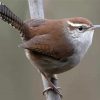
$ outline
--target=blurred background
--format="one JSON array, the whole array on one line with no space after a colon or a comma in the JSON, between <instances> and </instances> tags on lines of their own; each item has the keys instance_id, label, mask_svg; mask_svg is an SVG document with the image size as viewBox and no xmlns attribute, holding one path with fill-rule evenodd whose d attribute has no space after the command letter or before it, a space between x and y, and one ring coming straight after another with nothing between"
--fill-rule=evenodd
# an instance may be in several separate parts
<instances>
[{"instance_id":1,"label":"blurred background","mask_svg":"<svg viewBox=\"0 0 100 100\"><path fill-rule=\"evenodd\" d=\"M23 49L17 47L22 42L19 36L18 31L14 29L10 26L2 21L0 21L0 100L43 100L45 99L43 95L42 94L43 88L41 78L40 76L34 68L29 62L25 56L24 51ZM62 88L63 96L63 100L100 100L100 31L98 28L95 32L92 46L91 47L85 57L79 65L73 69L65 73L59 75L59 84ZM95 24L100 24L100 0L44 0L44 4L45 16L47 18L53 18L53 19L57 18L61 18L79 16L85 17L89 19ZM4 3L17 15L22 19L24 20L29 18L28 0L0 0Z\"/></svg>"}]
</instances>

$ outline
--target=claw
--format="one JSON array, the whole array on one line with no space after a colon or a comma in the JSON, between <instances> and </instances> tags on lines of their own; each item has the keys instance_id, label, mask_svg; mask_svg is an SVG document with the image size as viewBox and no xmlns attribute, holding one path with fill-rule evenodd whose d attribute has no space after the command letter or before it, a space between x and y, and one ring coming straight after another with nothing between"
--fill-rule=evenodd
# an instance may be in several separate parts
<instances>
[{"instance_id":1,"label":"claw","mask_svg":"<svg viewBox=\"0 0 100 100\"><path fill-rule=\"evenodd\" d=\"M43 95L46 95L44 94L50 90L54 91L55 92L60 95L61 99L63 97L61 93L60 93L58 89L62 89L59 87L51 86L53 87L49 87L43 91Z\"/></svg>"},{"instance_id":2,"label":"claw","mask_svg":"<svg viewBox=\"0 0 100 100\"><path fill-rule=\"evenodd\" d=\"M53 90L53 88L49 87L43 91L43 95L45 95L46 92L50 90Z\"/></svg>"},{"instance_id":3,"label":"claw","mask_svg":"<svg viewBox=\"0 0 100 100\"><path fill-rule=\"evenodd\" d=\"M51 90L60 95L61 99L63 97L59 90L57 90L61 88L60 87L56 87L54 81L54 80L58 80L57 79L56 75L55 77L52 77L53 81L49 79L49 76L48 78L46 74L42 72L43 76L47 79L48 83L48 88L43 91L43 95L44 94L50 90Z\"/></svg>"}]
</instances>

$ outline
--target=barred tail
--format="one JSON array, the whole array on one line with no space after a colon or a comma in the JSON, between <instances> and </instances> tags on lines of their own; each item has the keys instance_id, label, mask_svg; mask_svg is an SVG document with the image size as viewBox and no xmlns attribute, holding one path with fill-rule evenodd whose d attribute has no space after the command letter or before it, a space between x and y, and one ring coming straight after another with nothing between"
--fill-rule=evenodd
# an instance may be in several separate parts
<instances>
[{"instance_id":1,"label":"barred tail","mask_svg":"<svg viewBox=\"0 0 100 100\"><path fill-rule=\"evenodd\" d=\"M25 23L11 11L7 6L0 2L0 18L6 22L20 31L21 34L22 32L21 36L23 37L23 35L25 35L23 27L24 29L25 27ZM26 30L26 29L25 28L25 30Z\"/></svg>"}]
</instances>

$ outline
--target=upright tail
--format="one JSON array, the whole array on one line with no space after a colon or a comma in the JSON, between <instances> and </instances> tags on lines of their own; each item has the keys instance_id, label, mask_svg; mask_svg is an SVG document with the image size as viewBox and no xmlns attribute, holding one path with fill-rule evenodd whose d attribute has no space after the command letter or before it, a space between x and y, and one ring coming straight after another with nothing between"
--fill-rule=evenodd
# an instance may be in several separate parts
<instances>
[{"instance_id":1,"label":"upright tail","mask_svg":"<svg viewBox=\"0 0 100 100\"><path fill-rule=\"evenodd\" d=\"M25 27L25 23L11 11L7 6L0 2L0 17L1 19L9 24L14 27L18 30L20 31L22 37L24 37L25 33L25 30L27 29L23 29L27 27Z\"/></svg>"}]
</instances>

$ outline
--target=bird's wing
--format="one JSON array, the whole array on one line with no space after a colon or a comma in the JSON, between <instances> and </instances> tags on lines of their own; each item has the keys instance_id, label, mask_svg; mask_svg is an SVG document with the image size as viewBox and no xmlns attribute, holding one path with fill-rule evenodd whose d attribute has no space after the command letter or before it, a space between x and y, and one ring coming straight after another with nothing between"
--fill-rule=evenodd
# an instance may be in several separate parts
<instances>
[{"instance_id":1,"label":"bird's wing","mask_svg":"<svg viewBox=\"0 0 100 100\"><path fill-rule=\"evenodd\" d=\"M61 43L58 41L56 41L52 38L51 38L50 34L46 34L44 35L36 36L34 37L28 41L23 42L20 46L21 47L25 49L27 49L33 52L34 53L35 53L45 56L51 57L55 59L59 59L63 60L65 58L69 56L71 56L72 52L73 54L73 49L72 49L68 47L67 46L66 44L62 43Z\"/></svg>"},{"instance_id":2,"label":"bird's wing","mask_svg":"<svg viewBox=\"0 0 100 100\"><path fill-rule=\"evenodd\" d=\"M32 50L30 51L36 52L42 55L49 56L57 59L58 58L53 46L50 44L53 44L53 42L51 38L50 38L48 34L44 35L37 36L33 38L28 41L23 42L20 46L21 47L25 49ZM52 43L50 43L51 40Z\"/></svg>"},{"instance_id":3,"label":"bird's wing","mask_svg":"<svg viewBox=\"0 0 100 100\"><path fill-rule=\"evenodd\" d=\"M61 26L62 24L60 21L58 24L58 21L48 20L38 19L34 19L26 22L29 26L31 29L32 27L31 31L31 35L32 39L31 37L28 41L23 42L20 46L26 49L28 49L32 51L34 53L41 54L39 55L47 56L51 57L55 59L61 59L71 56L73 52L73 48L68 45L70 45L68 41L66 40L60 27L63 27Z\"/></svg>"}]
</instances>

